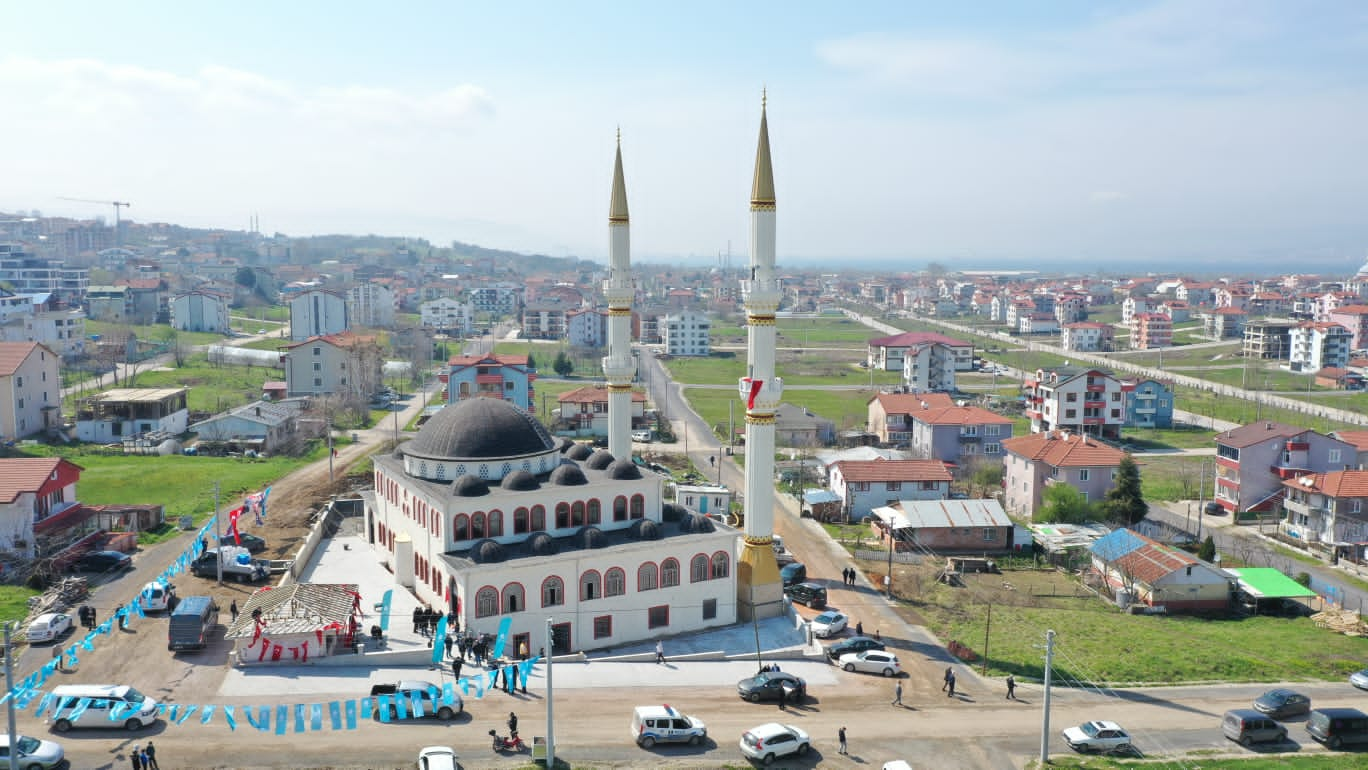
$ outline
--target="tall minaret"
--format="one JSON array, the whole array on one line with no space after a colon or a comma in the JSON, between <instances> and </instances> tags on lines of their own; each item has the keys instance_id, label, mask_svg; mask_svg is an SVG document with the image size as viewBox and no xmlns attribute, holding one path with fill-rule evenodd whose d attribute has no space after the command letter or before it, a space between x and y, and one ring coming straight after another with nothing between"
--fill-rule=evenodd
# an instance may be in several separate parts
<instances>
[{"instance_id":1,"label":"tall minaret","mask_svg":"<svg viewBox=\"0 0 1368 770\"><path fill-rule=\"evenodd\" d=\"M782 398L782 381L775 376L776 312L781 294L774 273L776 245L776 205L766 115L766 100L762 96L762 112L750 205L751 229L750 254L751 279L741 281L748 326L748 376L739 380L740 397L745 406L746 438L744 537L738 572L738 608L743 620L776 616L782 612L782 587L772 544L774 495L775 412Z\"/></svg>"},{"instance_id":2,"label":"tall minaret","mask_svg":"<svg viewBox=\"0 0 1368 770\"><path fill-rule=\"evenodd\" d=\"M630 272L629 216L622 163L620 133L619 128L611 194L609 217L609 246L610 272L603 288L608 307L608 355L601 359L603 373L608 385L608 451L616 458L631 458L631 389L636 370L636 363L631 350L630 327L631 307L634 296L634 287Z\"/></svg>"}]
</instances>

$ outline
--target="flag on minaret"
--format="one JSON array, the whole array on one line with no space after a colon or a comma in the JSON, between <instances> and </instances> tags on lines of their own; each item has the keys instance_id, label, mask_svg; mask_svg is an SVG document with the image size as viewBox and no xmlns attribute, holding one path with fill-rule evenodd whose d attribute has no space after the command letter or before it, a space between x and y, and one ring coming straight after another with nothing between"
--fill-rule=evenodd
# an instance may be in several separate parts
<instances>
[{"instance_id":1,"label":"flag on minaret","mask_svg":"<svg viewBox=\"0 0 1368 770\"><path fill-rule=\"evenodd\" d=\"M749 382L749 393L747 401L747 409L753 409L756 397L763 386L764 381L759 379L746 378Z\"/></svg>"}]
</instances>

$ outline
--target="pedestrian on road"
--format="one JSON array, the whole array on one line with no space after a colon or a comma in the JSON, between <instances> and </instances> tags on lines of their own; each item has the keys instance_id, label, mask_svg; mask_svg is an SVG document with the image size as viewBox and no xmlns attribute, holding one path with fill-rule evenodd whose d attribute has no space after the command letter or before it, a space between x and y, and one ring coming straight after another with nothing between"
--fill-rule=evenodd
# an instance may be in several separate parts
<instances>
[{"instance_id":1,"label":"pedestrian on road","mask_svg":"<svg viewBox=\"0 0 1368 770\"><path fill-rule=\"evenodd\" d=\"M239 609L235 599L233 599L230 604L230 611L231 621L234 622L236 621L239 615Z\"/></svg>"},{"instance_id":2,"label":"pedestrian on road","mask_svg":"<svg viewBox=\"0 0 1368 770\"><path fill-rule=\"evenodd\" d=\"M950 672L946 683L948 686L948 697L953 697L955 694L955 687L956 679L954 674Z\"/></svg>"},{"instance_id":3,"label":"pedestrian on road","mask_svg":"<svg viewBox=\"0 0 1368 770\"><path fill-rule=\"evenodd\" d=\"M838 731L838 742L839 744L838 753L844 755L848 754L847 747L847 743L846 726L841 726Z\"/></svg>"},{"instance_id":4,"label":"pedestrian on road","mask_svg":"<svg viewBox=\"0 0 1368 770\"><path fill-rule=\"evenodd\" d=\"M857 621L855 632L857 636L863 636L863 628L862 621Z\"/></svg>"},{"instance_id":5,"label":"pedestrian on road","mask_svg":"<svg viewBox=\"0 0 1368 770\"><path fill-rule=\"evenodd\" d=\"M903 690L901 682L895 683L894 698L890 705L902 706L902 696Z\"/></svg>"},{"instance_id":6,"label":"pedestrian on road","mask_svg":"<svg viewBox=\"0 0 1368 770\"><path fill-rule=\"evenodd\" d=\"M942 691L944 692L948 688L950 683L954 676L951 667L948 666L945 671L943 677L943 684Z\"/></svg>"},{"instance_id":7,"label":"pedestrian on road","mask_svg":"<svg viewBox=\"0 0 1368 770\"><path fill-rule=\"evenodd\" d=\"M95 628L97 624L97 610L93 607L88 607L88 613L90 628Z\"/></svg>"},{"instance_id":8,"label":"pedestrian on road","mask_svg":"<svg viewBox=\"0 0 1368 770\"><path fill-rule=\"evenodd\" d=\"M1015 695L1015 690L1016 684L1013 675L1009 674L1006 680L1007 694L1005 699L1016 700Z\"/></svg>"},{"instance_id":9,"label":"pedestrian on road","mask_svg":"<svg viewBox=\"0 0 1368 770\"><path fill-rule=\"evenodd\" d=\"M157 762L153 742L149 741L148 745L144 748L144 764L147 770L159 770L159 766Z\"/></svg>"},{"instance_id":10,"label":"pedestrian on road","mask_svg":"<svg viewBox=\"0 0 1368 770\"><path fill-rule=\"evenodd\" d=\"M130 759L133 770L143 770L142 754L139 745L134 745L130 752Z\"/></svg>"},{"instance_id":11,"label":"pedestrian on road","mask_svg":"<svg viewBox=\"0 0 1368 770\"><path fill-rule=\"evenodd\" d=\"M655 651L656 655L656 664L664 664L666 661L663 648L663 641L657 640Z\"/></svg>"},{"instance_id":12,"label":"pedestrian on road","mask_svg":"<svg viewBox=\"0 0 1368 770\"><path fill-rule=\"evenodd\" d=\"M64 671L62 652L58 644L55 640L51 649L51 657L56 663L55 667L57 671Z\"/></svg>"},{"instance_id":13,"label":"pedestrian on road","mask_svg":"<svg viewBox=\"0 0 1368 770\"><path fill-rule=\"evenodd\" d=\"M413 626L413 633L420 633L422 618L422 609L418 607L415 607L412 614Z\"/></svg>"},{"instance_id":14,"label":"pedestrian on road","mask_svg":"<svg viewBox=\"0 0 1368 770\"><path fill-rule=\"evenodd\" d=\"M122 604L116 608L115 613L118 618L118 623L120 630L127 630L127 613Z\"/></svg>"},{"instance_id":15,"label":"pedestrian on road","mask_svg":"<svg viewBox=\"0 0 1368 770\"><path fill-rule=\"evenodd\" d=\"M453 678L459 682L464 661L462 657L455 657L452 662Z\"/></svg>"},{"instance_id":16,"label":"pedestrian on road","mask_svg":"<svg viewBox=\"0 0 1368 770\"><path fill-rule=\"evenodd\" d=\"M449 633L444 640L445 654L448 658L452 657L452 652L454 644L454 639Z\"/></svg>"}]
</instances>

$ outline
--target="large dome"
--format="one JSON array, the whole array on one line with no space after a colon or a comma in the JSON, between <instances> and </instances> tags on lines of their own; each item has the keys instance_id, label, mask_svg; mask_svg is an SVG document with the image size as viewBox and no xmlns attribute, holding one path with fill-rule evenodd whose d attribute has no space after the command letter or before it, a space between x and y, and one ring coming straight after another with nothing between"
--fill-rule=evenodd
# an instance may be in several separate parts
<instances>
[{"instance_id":1,"label":"large dome","mask_svg":"<svg viewBox=\"0 0 1368 770\"><path fill-rule=\"evenodd\" d=\"M476 397L444 407L425 424L414 439L403 446L405 455L432 460L482 460L514 458L541 453L556 449L556 444L546 429L529 414L510 403L501 399Z\"/></svg>"}]
</instances>

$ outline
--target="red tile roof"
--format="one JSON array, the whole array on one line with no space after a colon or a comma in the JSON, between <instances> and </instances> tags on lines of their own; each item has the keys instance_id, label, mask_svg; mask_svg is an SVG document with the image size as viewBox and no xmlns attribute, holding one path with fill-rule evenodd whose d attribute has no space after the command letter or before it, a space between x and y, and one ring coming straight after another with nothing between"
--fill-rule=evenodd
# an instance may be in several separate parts
<instances>
[{"instance_id":1,"label":"red tile roof","mask_svg":"<svg viewBox=\"0 0 1368 770\"><path fill-rule=\"evenodd\" d=\"M358 335L348 331L336 334L313 336L301 341L284 346L284 349L291 350L309 344L317 342L325 342L337 347L349 347L366 342L374 341L375 337Z\"/></svg>"},{"instance_id":2,"label":"red tile roof","mask_svg":"<svg viewBox=\"0 0 1368 770\"><path fill-rule=\"evenodd\" d=\"M1294 479L1288 479L1283 482L1284 487L1323 494L1333 498L1361 498L1368 497L1368 470L1343 470L1326 473L1307 474Z\"/></svg>"},{"instance_id":3,"label":"red tile roof","mask_svg":"<svg viewBox=\"0 0 1368 770\"><path fill-rule=\"evenodd\" d=\"M1117 466L1125 456L1124 452L1090 438L1071 433L1066 436L1059 432L1033 434L1004 440L1002 444L1006 451L1035 462L1042 462L1054 467L1104 467Z\"/></svg>"},{"instance_id":4,"label":"red tile roof","mask_svg":"<svg viewBox=\"0 0 1368 770\"><path fill-rule=\"evenodd\" d=\"M1292 426L1281 423L1266 421L1259 421L1216 435L1215 440L1218 444L1238 448L1250 446L1266 441L1272 438L1291 438L1309 431L1305 428Z\"/></svg>"},{"instance_id":5,"label":"red tile roof","mask_svg":"<svg viewBox=\"0 0 1368 770\"><path fill-rule=\"evenodd\" d=\"M0 342L0 376L12 376L23 363L41 344L36 342Z\"/></svg>"},{"instance_id":6,"label":"red tile roof","mask_svg":"<svg viewBox=\"0 0 1368 770\"><path fill-rule=\"evenodd\" d=\"M527 356L523 355L501 354L481 356L457 356L451 357L448 363L452 366L466 367L482 363L521 366L527 366Z\"/></svg>"},{"instance_id":7,"label":"red tile roof","mask_svg":"<svg viewBox=\"0 0 1368 770\"><path fill-rule=\"evenodd\" d=\"M909 413L911 418L916 421L936 425L970 425L993 424L1012 424L1013 420L980 407L964 406L951 406L953 407L934 408L927 410L919 410Z\"/></svg>"},{"instance_id":8,"label":"red tile roof","mask_svg":"<svg viewBox=\"0 0 1368 770\"><path fill-rule=\"evenodd\" d=\"M941 393L902 394L881 393L871 399L870 402L877 401L882 405L886 414L906 414L915 411L924 411L930 409L953 407L955 401L947 394Z\"/></svg>"},{"instance_id":9,"label":"red tile roof","mask_svg":"<svg viewBox=\"0 0 1368 770\"><path fill-rule=\"evenodd\" d=\"M1339 314L1348 315L1368 315L1368 305L1356 304L1358 305L1348 305L1342 306L1330 311L1331 315Z\"/></svg>"},{"instance_id":10,"label":"red tile roof","mask_svg":"<svg viewBox=\"0 0 1368 770\"><path fill-rule=\"evenodd\" d=\"M603 387L586 386L558 395L558 403L608 403L608 390ZM645 393L634 389L631 393L631 401L644 403L646 399Z\"/></svg>"},{"instance_id":11,"label":"red tile roof","mask_svg":"<svg viewBox=\"0 0 1368 770\"><path fill-rule=\"evenodd\" d=\"M1337 431L1331 434L1332 436L1355 446L1359 451L1368 450L1368 430L1364 431Z\"/></svg>"},{"instance_id":12,"label":"red tile roof","mask_svg":"<svg viewBox=\"0 0 1368 770\"><path fill-rule=\"evenodd\" d=\"M915 481L952 481L952 476L943 463L937 460L890 460L876 459L867 461L840 461L834 464L847 481L862 482Z\"/></svg>"},{"instance_id":13,"label":"red tile roof","mask_svg":"<svg viewBox=\"0 0 1368 770\"><path fill-rule=\"evenodd\" d=\"M1187 566L1196 565L1201 562L1187 553L1157 542L1132 531L1137 539L1142 540L1144 544L1113 561L1113 565L1117 571L1137 581L1151 586L1157 581Z\"/></svg>"},{"instance_id":14,"label":"red tile roof","mask_svg":"<svg viewBox=\"0 0 1368 770\"><path fill-rule=\"evenodd\" d=\"M37 493L52 480L54 473L58 476L57 482L74 483L83 468L62 458L52 457L48 458L12 458L0 460L0 502L10 503L15 501L19 495L26 492Z\"/></svg>"}]
</instances>

